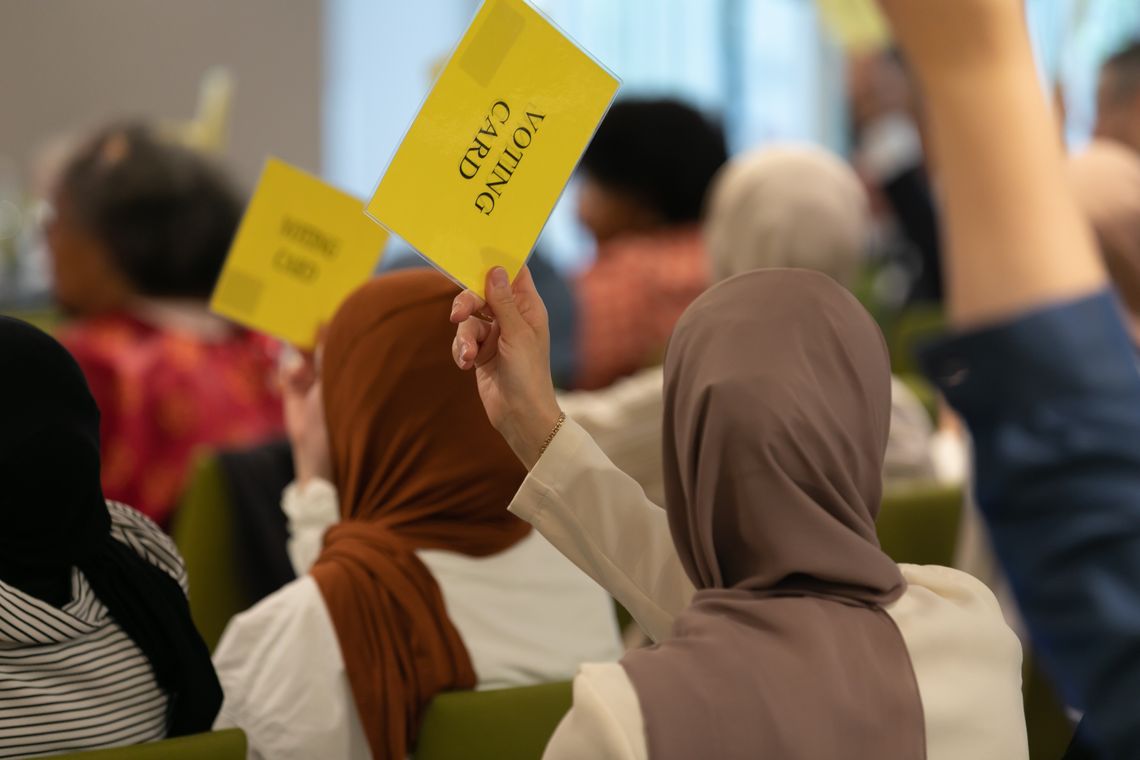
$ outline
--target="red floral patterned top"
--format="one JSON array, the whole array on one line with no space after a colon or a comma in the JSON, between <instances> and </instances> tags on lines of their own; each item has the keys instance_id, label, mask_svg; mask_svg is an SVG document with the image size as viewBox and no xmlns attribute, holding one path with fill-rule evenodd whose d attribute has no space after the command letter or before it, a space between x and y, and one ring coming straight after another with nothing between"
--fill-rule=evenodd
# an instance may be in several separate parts
<instances>
[{"instance_id":1,"label":"red floral patterned top","mask_svg":"<svg viewBox=\"0 0 1140 760\"><path fill-rule=\"evenodd\" d=\"M162 329L123 313L86 319L63 329L59 337L81 365L102 413L102 480L106 498L132 505L166 528L185 486L191 460L198 448L252 444L280 434L283 429L281 400L274 377L277 351L274 341L246 331L233 331L221 340L207 340L195 334Z\"/></svg>"},{"instance_id":2,"label":"red floral patterned top","mask_svg":"<svg viewBox=\"0 0 1140 760\"><path fill-rule=\"evenodd\" d=\"M620 378L661 361L665 346L678 319L691 302L710 286L711 273L699 228L694 226L653 235L625 237L609 242L599 248L596 262L574 282L578 311L577 349L578 353L578 371L574 387L585 390L605 388Z\"/></svg>"}]
</instances>

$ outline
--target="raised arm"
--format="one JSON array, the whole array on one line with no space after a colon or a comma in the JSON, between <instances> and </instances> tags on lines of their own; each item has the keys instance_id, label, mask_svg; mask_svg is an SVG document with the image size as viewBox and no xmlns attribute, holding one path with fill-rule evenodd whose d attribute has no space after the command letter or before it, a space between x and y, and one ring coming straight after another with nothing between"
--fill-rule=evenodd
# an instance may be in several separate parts
<instances>
[{"instance_id":1,"label":"raised arm","mask_svg":"<svg viewBox=\"0 0 1140 760\"><path fill-rule=\"evenodd\" d=\"M688 604L694 590L675 552L664 511L647 498L637 482L613 465L589 435L571 419L559 424L561 415L550 378L547 315L541 300L525 269L512 285L506 282L505 272L498 268L488 276L486 305L468 291L457 297L451 320L459 325L452 352L459 367L476 371L480 392L489 418L530 472L510 510L528 521L560 551L617 599L655 640L668 635L675 615ZM495 317L493 323L479 317L487 311Z\"/></svg>"},{"instance_id":2,"label":"raised arm","mask_svg":"<svg viewBox=\"0 0 1140 760\"><path fill-rule=\"evenodd\" d=\"M1021 2L1017 0L880 0L923 86L938 167L947 241L946 265L951 321L964 332L927 353L926 368L971 429L975 450L976 491L998 553L1009 574L1038 651L1072 703L1086 710L1094 739L1106 757L1140 757L1140 722L1134 709L1140 681L1140 375L1091 236L1068 192L1062 169L1061 141L1034 69Z\"/></svg>"},{"instance_id":3,"label":"raised arm","mask_svg":"<svg viewBox=\"0 0 1140 760\"><path fill-rule=\"evenodd\" d=\"M1063 144L1037 76L1021 0L879 0L922 87L936 161L947 248L944 262L952 323L963 327L1000 320L1045 305L1086 295L1105 286L1105 274L1090 231L1069 192L1063 170Z\"/></svg>"}]
</instances>

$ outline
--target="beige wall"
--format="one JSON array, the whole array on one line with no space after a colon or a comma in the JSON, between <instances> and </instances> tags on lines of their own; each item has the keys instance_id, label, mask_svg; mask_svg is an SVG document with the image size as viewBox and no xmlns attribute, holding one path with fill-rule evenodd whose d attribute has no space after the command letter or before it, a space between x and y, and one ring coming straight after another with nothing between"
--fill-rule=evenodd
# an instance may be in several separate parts
<instances>
[{"instance_id":1,"label":"beige wall","mask_svg":"<svg viewBox=\"0 0 1140 760\"><path fill-rule=\"evenodd\" d=\"M251 186L266 153L273 153L313 171L320 170L321 0L0 0L0 155L26 166L34 149L47 137L125 115L177 119L192 115L202 74L213 65L226 65L235 76L236 92L228 155L239 179Z\"/></svg>"}]
</instances>

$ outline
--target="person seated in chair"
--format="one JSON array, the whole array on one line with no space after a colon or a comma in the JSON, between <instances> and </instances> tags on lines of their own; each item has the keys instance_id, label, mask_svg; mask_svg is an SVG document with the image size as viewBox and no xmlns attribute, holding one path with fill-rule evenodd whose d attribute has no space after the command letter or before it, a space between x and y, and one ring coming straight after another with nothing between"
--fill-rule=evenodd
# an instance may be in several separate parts
<instances>
[{"instance_id":1,"label":"person seated in chair","mask_svg":"<svg viewBox=\"0 0 1140 760\"><path fill-rule=\"evenodd\" d=\"M526 473L483 415L474 378L458 370L436 346L450 334L447 319L457 287L435 270L415 269L382 276L358 289L336 312L316 364L301 366L288 383L287 402L297 481L283 497L291 532L289 551L299 578L231 622L214 656L226 696L218 726L238 726L248 734L253 758L404 758L415 745L417 726L432 697L444 691L512 686L569 679L583 660L615 660L621 653L612 599L506 508Z\"/></svg>"},{"instance_id":2,"label":"person seated in chair","mask_svg":"<svg viewBox=\"0 0 1140 760\"><path fill-rule=\"evenodd\" d=\"M143 124L113 125L93 136L72 156L58 180L52 197L54 212L45 230L53 267L55 297L62 309L74 319L61 330L60 339L79 361L102 412L103 486L107 496L130 504L168 528L196 448L255 444L282 432L280 399L273 381L277 344L208 313L207 304L241 217L243 202L219 168L189 149L163 141Z\"/></svg>"},{"instance_id":3,"label":"person seated in chair","mask_svg":"<svg viewBox=\"0 0 1140 760\"><path fill-rule=\"evenodd\" d=\"M0 476L4 484L5 525L0 532L0 758L28 757L134 744L211 730L223 696L206 647L192 622L186 595L186 573L176 547L153 522L129 507L105 500L100 483L99 411L78 365L63 346L41 331L18 320L0 317Z\"/></svg>"}]
</instances>

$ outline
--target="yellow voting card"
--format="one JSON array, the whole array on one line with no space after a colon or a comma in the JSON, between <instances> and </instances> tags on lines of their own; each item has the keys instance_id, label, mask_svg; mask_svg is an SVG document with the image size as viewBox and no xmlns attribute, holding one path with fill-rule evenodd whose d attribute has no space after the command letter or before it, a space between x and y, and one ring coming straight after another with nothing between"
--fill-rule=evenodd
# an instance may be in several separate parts
<instances>
[{"instance_id":1,"label":"yellow voting card","mask_svg":"<svg viewBox=\"0 0 1140 760\"><path fill-rule=\"evenodd\" d=\"M817 0L822 21L830 33L843 48L850 52L868 52L882 49L890 44L891 36L888 24L873 0Z\"/></svg>"},{"instance_id":2,"label":"yellow voting card","mask_svg":"<svg viewBox=\"0 0 1140 760\"><path fill-rule=\"evenodd\" d=\"M383 175L366 212L460 284L482 295L487 271L494 266L503 266L513 277L524 264L550 214L594 132L617 92L620 81L523 0L485 0L440 74Z\"/></svg>"},{"instance_id":3,"label":"yellow voting card","mask_svg":"<svg viewBox=\"0 0 1140 760\"><path fill-rule=\"evenodd\" d=\"M317 178L276 158L268 159L235 238L211 302L211 310L241 324L275 336L303 348L312 348L319 327L330 320L347 295L368 279L377 266L388 235L363 214L363 200L331 187Z\"/></svg>"}]
</instances>

